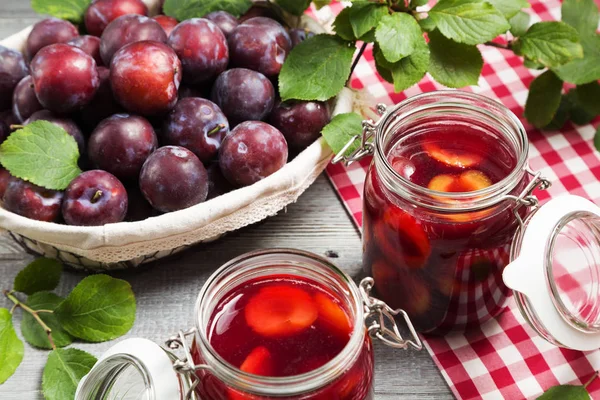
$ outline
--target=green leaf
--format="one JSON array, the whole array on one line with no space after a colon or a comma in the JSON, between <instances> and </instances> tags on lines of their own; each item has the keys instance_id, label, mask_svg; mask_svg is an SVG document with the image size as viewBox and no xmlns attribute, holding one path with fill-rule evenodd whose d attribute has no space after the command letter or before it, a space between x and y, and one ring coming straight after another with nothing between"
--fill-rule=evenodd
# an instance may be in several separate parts
<instances>
[{"instance_id":1,"label":"green leaf","mask_svg":"<svg viewBox=\"0 0 600 400\"><path fill-rule=\"evenodd\" d=\"M427 18L418 20L419 25L423 31L430 32L436 29L436 27L435 23L432 18L428 17Z\"/></svg>"},{"instance_id":2,"label":"green leaf","mask_svg":"<svg viewBox=\"0 0 600 400\"><path fill-rule=\"evenodd\" d=\"M324 101L336 95L344 86L350 73L355 47L335 36L322 34L310 38L299 44L291 51L282 68L279 77L279 89L283 101L292 99L305 100L317 100Z\"/></svg>"},{"instance_id":3,"label":"green leaf","mask_svg":"<svg viewBox=\"0 0 600 400\"><path fill-rule=\"evenodd\" d=\"M570 106L570 118L573 123L577 125L584 125L590 123L594 119L595 115L587 110L580 100L576 89L572 89L563 97L569 102Z\"/></svg>"},{"instance_id":4,"label":"green leaf","mask_svg":"<svg viewBox=\"0 0 600 400\"><path fill-rule=\"evenodd\" d=\"M376 43L373 48L373 54L375 62L375 66L377 71L382 78L389 83L394 83L393 77L390 70L387 68L390 64L381 53L381 51Z\"/></svg>"},{"instance_id":5,"label":"green leaf","mask_svg":"<svg viewBox=\"0 0 600 400\"><path fill-rule=\"evenodd\" d=\"M378 44L387 61L394 63L405 57L411 55L415 50L420 40L423 40L422 31L416 20L410 15L406 13L395 13L392 15L387 15L382 17L376 29L375 36Z\"/></svg>"},{"instance_id":6,"label":"green leaf","mask_svg":"<svg viewBox=\"0 0 600 400\"><path fill-rule=\"evenodd\" d=\"M513 47L514 51L518 54L549 67L556 67L566 63L574 59L583 57L583 50L579 40L579 36L576 30L570 26L562 22L555 22L540 22L532 25L525 34L521 36L514 42Z\"/></svg>"},{"instance_id":7,"label":"green leaf","mask_svg":"<svg viewBox=\"0 0 600 400\"><path fill-rule=\"evenodd\" d=\"M520 11L512 17L509 22L511 26L510 31L514 37L518 37L524 35L529 27L530 21L530 15L522 11Z\"/></svg>"},{"instance_id":8,"label":"green leaf","mask_svg":"<svg viewBox=\"0 0 600 400\"><path fill-rule=\"evenodd\" d=\"M329 146L335 154L338 154L349 141L356 135L361 136L362 134L362 124L363 118L356 113L337 114L323 129L321 133ZM346 154L349 154L357 149L360 144L360 140L356 140L354 144L347 149Z\"/></svg>"},{"instance_id":9,"label":"green leaf","mask_svg":"<svg viewBox=\"0 0 600 400\"><path fill-rule=\"evenodd\" d=\"M30 313L24 311L21 323L21 332L26 341L33 346L44 349L51 349L52 347L49 341L48 336L41 326ZM42 312L38 314L41 319L51 330L52 339L57 347L64 347L72 343L73 339L62 327L53 313ZM64 299L50 292L38 292L28 297L26 305L35 310L49 310L54 311Z\"/></svg>"},{"instance_id":10,"label":"green leaf","mask_svg":"<svg viewBox=\"0 0 600 400\"><path fill-rule=\"evenodd\" d=\"M356 40L350 21L349 16L350 12L350 8L343 8L337 16L333 23L333 27L337 35L343 39L348 41L352 41Z\"/></svg>"},{"instance_id":11,"label":"green leaf","mask_svg":"<svg viewBox=\"0 0 600 400\"><path fill-rule=\"evenodd\" d=\"M543 130L548 131L556 131L561 129L565 124L569 120L571 112L571 104L563 94L559 106L551 122L547 125L542 128Z\"/></svg>"},{"instance_id":12,"label":"green leaf","mask_svg":"<svg viewBox=\"0 0 600 400\"><path fill-rule=\"evenodd\" d=\"M0 384L4 383L9 378L13 375L23 358L24 352L24 344L17 336L12 323L12 315L7 308L0 308Z\"/></svg>"},{"instance_id":13,"label":"green leaf","mask_svg":"<svg viewBox=\"0 0 600 400\"><path fill-rule=\"evenodd\" d=\"M458 88L470 85L476 85L483 66L483 59L477 47L454 42L446 38L436 30L429 34L430 42L429 41L430 56L429 71L433 78L440 83L446 86L454 88Z\"/></svg>"},{"instance_id":14,"label":"green leaf","mask_svg":"<svg viewBox=\"0 0 600 400\"><path fill-rule=\"evenodd\" d=\"M584 125L590 123L600 112L600 99L598 96L598 85L595 81L594 83L571 89L568 93L563 95L558 109L554 116L552 121L542 129L547 130L557 130L563 127L567 120L571 120L571 122L577 125Z\"/></svg>"},{"instance_id":15,"label":"green leaf","mask_svg":"<svg viewBox=\"0 0 600 400\"><path fill-rule=\"evenodd\" d=\"M400 92L412 86L420 81L426 73L429 66L430 58L430 51L425 40L421 37L416 49L410 56L406 57L395 63L388 62L379 50L374 53L376 64L380 68L385 71L386 77L392 78L387 81L393 83L395 92Z\"/></svg>"},{"instance_id":16,"label":"green leaf","mask_svg":"<svg viewBox=\"0 0 600 400\"><path fill-rule=\"evenodd\" d=\"M559 386L555 386L546 391L544 394L537 398L537 400L590 400L591 398L587 391L583 386L567 385L561 385Z\"/></svg>"},{"instance_id":17,"label":"green leaf","mask_svg":"<svg viewBox=\"0 0 600 400\"><path fill-rule=\"evenodd\" d=\"M375 29L372 29L358 39L358 40L370 43L372 43L376 41L375 36Z\"/></svg>"},{"instance_id":18,"label":"green leaf","mask_svg":"<svg viewBox=\"0 0 600 400\"><path fill-rule=\"evenodd\" d=\"M552 71L547 71L535 78L531 84L528 97L526 102L524 115L528 121L538 128L542 128L550 123L558 109L561 99L561 94L563 83Z\"/></svg>"},{"instance_id":19,"label":"green leaf","mask_svg":"<svg viewBox=\"0 0 600 400\"><path fill-rule=\"evenodd\" d=\"M436 25L439 30L444 36L457 42L472 45L483 43L492 40L500 34L504 33L509 30L510 26L504 15L489 3L478 0L441 0L429 11L429 16Z\"/></svg>"},{"instance_id":20,"label":"green leaf","mask_svg":"<svg viewBox=\"0 0 600 400\"><path fill-rule=\"evenodd\" d=\"M366 2L355 2L350 9L349 16L350 21L355 37L359 38L375 27L376 27L382 17L388 14L388 9L385 5Z\"/></svg>"},{"instance_id":21,"label":"green leaf","mask_svg":"<svg viewBox=\"0 0 600 400\"><path fill-rule=\"evenodd\" d=\"M596 150L600 151L600 126L599 126L596 131L593 141L594 142L594 146L596 149Z\"/></svg>"},{"instance_id":22,"label":"green leaf","mask_svg":"<svg viewBox=\"0 0 600 400\"><path fill-rule=\"evenodd\" d=\"M524 65L526 68L538 70L545 69L545 66L539 63L526 59L524 59Z\"/></svg>"},{"instance_id":23,"label":"green leaf","mask_svg":"<svg viewBox=\"0 0 600 400\"><path fill-rule=\"evenodd\" d=\"M577 30L582 37L588 35L595 35L599 23L600 17L598 11L598 7L593 0L564 0L561 7L562 20Z\"/></svg>"},{"instance_id":24,"label":"green leaf","mask_svg":"<svg viewBox=\"0 0 600 400\"><path fill-rule=\"evenodd\" d=\"M525 0L484 0L491 4L504 15L507 19L511 18L521 11L521 9L530 7L529 1Z\"/></svg>"},{"instance_id":25,"label":"green leaf","mask_svg":"<svg viewBox=\"0 0 600 400\"><path fill-rule=\"evenodd\" d=\"M73 138L63 129L54 124L47 121L36 121L12 133L0 146L0 162L12 175L49 189L62 190L66 188L71 181L81 173L77 163L79 155L77 144Z\"/></svg>"},{"instance_id":26,"label":"green leaf","mask_svg":"<svg viewBox=\"0 0 600 400\"><path fill-rule=\"evenodd\" d=\"M164 14L175 18L180 21L191 18L202 17L210 12L222 10L228 12L237 17L245 13L252 5L252 0L187 0L165 0L163 7Z\"/></svg>"},{"instance_id":27,"label":"green leaf","mask_svg":"<svg viewBox=\"0 0 600 400\"><path fill-rule=\"evenodd\" d=\"M55 259L43 258L38 258L33 261L16 275L13 286L14 290L30 295L40 291L47 291L55 289L59 282L62 271L62 264Z\"/></svg>"},{"instance_id":28,"label":"green leaf","mask_svg":"<svg viewBox=\"0 0 600 400\"><path fill-rule=\"evenodd\" d=\"M384 66L377 62L377 58L375 64L376 70L381 77L383 79L387 82L393 84L394 82L393 77L390 70L386 69L385 66ZM380 57L383 59L383 56Z\"/></svg>"},{"instance_id":29,"label":"green leaf","mask_svg":"<svg viewBox=\"0 0 600 400\"><path fill-rule=\"evenodd\" d=\"M89 0L31 0L31 6L34 11L39 14L44 14L71 21L76 24L82 23L84 14L91 1Z\"/></svg>"},{"instance_id":30,"label":"green leaf","mask_svg":"<svg viewBox=\"0 0 600 400\"><path fill-rule=\"evenodd\" d=\"M276 2L281 8L290 13L294 15L299 16L303 14L310 5L311 0L276 0Z\"/></svg>"},{"instance_id":31,"label":"green leaf","mask_svg":"<svg viewBox=\"0 0 600 400\"><path fill-rule=\"evenodd\" d=\"M313 2L315 5L317 9L321 9L321 8L330 4L332 0L314 0Z\"/></svg>"},{"instance_id":32,"label":"green leaf","mask_svg":"<svg viewBox=\"0 0 600 400\"><path fill-rule=\"evenodd\" d=\"M67 349L58 349L50 352L48 359L43 371L42 380L42 390L46 400L61 400L74 399L78 383L91 369L97 361L94 356L84 351L73 348Z\"/></svg>"},{"instance_id":33,"label":"green leaf","mask_svg":"<svg viewBox=\"0 0 600 400\"><path fill-rule=\"evenodd\" d=\"M567 82L573 83L579 85L595 81L600 79L600 35L594 35L592 36L584 36L581 40L584 54L583 58L576 59L566 64L554 68L554 72L562 79Z\"/></svg>"},{"instance_id":34,"label":"green leaf","mask_svg":"<svg viewBox=\"0 0 600 400\"><path fill-rule=\"evenodd\" d=\"M429 0L411 0L410 3L410 8L413 9L420 6L424 6L424 5L428 4Z\"/></svg>"},{"instance_id":35,"label":"green leaf","mask_svg":"<svg viewBox=\"0 0 600 400\"><path fill-rule=\"evenodd\" d=\"M600 115L600 84L596 81L583 85L578 86L573 90L576 94L578 101L581 105L585 111L594 116Z\"/></svg>"},{"instance_id":36,"label":"green leaf","mask_svg":"<svg viewBox=\"0 0 600 400\"><path fill-rule=\"evenodd\" d=\"M105 275L95 275L84 278L57 308L55 314L65 330L73 336L91 342L99 342L114 339L123 335L129 331L133 325L135 319L136 305L134 294L128 282Z\"/></svg>"}]
</instances>

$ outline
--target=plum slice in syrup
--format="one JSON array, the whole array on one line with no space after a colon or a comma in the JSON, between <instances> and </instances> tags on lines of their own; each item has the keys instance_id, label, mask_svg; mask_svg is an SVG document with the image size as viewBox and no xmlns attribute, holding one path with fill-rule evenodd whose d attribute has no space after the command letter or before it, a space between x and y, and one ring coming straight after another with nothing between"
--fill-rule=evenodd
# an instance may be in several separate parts
<instances>
[{"instance_id":1,"label":"plum slice in syrup","mask_svg":"<svg viewBox=\"0 0 600 400\"><path fill-rule=\"evenodd\" d=\"M349 341L353 330L353 324L345 307L337 297L323 286L315 281L296 276L286 275L275 275L255 279L234 288L220 302L213 313L208 327L210 343L221 357L242 371L258 375L278 377L298 375L315 369L325 364L339 354Z\"/></svg>"}]
</instances>

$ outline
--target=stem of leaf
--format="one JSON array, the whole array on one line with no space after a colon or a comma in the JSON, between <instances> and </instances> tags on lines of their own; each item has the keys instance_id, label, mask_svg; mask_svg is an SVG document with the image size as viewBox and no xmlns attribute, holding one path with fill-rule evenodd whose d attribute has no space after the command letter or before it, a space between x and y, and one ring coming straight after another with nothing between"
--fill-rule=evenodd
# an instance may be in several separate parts
<instances>
[{"instance_id":1,"label":"stem of leaf","mask_svg":"<svg viewBox=\"0 0 600 400\"><path fill-rule=\"evenodd\" d=\"M347 85L350 80L352 75L366 48L368 44L367 42L363 42L363 43L358 53L355 58L351 67L351 70L347 81L346 83Z\"/></svg>"},{"instance_id":2,"label":"stem of leaf","mask_svg":"<svg viewBox=\"0 0 600 400\"><path fill-rule=\"evenodd\" d=\"M22 302L15 296L13 291L3 290L3 294L10 300L14 303L13 310L19 307L25 311L32 315L32 316L44 330L48 337L48 339L53 350L56 350L56 347L52 337L52 331L50 327L40 318L39 314L40 312L47 313L51 313L54 311L48 310L34 310Z\"/></svg>"},{"instance_id":3,"label":"stem of leaf","mask_svg":"<svg viewBox=\"0 0 600 400\"><path fill-rule=\"evenodd\" d=\"M484 45L498 48L507 50L511 50L512 48L510 41L507 45L505 45L493 42L485 42Z\"/></svg>"},{"instance_id":4,"label":"stem of leaf","mask_svg":"<svg viewBox=\"0 0 600 400\"><path fill-rule=\"evenodd\" d=\"M587 389L588 386L598 377L599 373L597 370L593 375L583 386L583 387Z\"/></svg>"}]
</instances>

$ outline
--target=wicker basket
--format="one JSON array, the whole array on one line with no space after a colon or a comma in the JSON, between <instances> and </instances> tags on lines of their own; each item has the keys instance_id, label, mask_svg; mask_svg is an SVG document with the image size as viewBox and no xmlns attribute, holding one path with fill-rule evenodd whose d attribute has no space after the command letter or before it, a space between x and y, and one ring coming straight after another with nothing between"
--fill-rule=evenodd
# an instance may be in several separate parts
<instances>
[{"instance_id":1,"label":"wicker basket","mask_svg":"<svg viewBox=\"0 0 600 400\"><path fill-rule=\"evenodd\" d=\"M319 139L274 174L250 186L242 188L189 208L136 222L125 222L95 227L78 227L37 221L25 218L0 208L0 227L4 229L26 250L36 254L58 259L74 268L98 271L131 268L174 254L193 245L214 240L229 232L257 222L275 214L297 199L314 181L331 160L332 152L323 140ZM349 112L353 109L354 93L345 87L334 101L333 114ZM0 41L2 45L22 51L31 27ZM327 21L320 22L304 16L290 20L294 25L306 27L313 31L324 32ZM150 10L156 12L158 1L146 0Z\"/></svg>"}]
</instances>

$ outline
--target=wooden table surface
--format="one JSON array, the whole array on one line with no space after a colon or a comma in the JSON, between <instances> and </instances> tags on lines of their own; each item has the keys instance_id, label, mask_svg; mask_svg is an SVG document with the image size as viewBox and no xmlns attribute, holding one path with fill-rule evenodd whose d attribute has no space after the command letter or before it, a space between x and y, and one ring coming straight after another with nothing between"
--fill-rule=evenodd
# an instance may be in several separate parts
<instances>
[{"instance_id":1,"label":"wooden table surface","mask_svg":"<svg viewBox=\"0 0 600 400\"><path fill-rule=\"evenodd\" d=\"M229 235L212 244L195 247L174 259L156 263L142 270L114 274L132 283L138 304L136 324L126 337L144 337L159 343L177 331L191 326L194 302L203 283L215 269L230 259L251 250L276 247L290 247L314 252L322 255L335 253L339 256L332 261L356 277L360 272L361 248L360 237L326 177L322 176L297 201L278 215L258 224ZM375 387L376 399L451 399L452 395L441 375L425 349L420 352L395 350L376 344L376 374ZM0 387L0 400L21 400L44 399L40 391L42 371L48 352L37 350L26 344L24 360L14 375ZM39 17L31 11L28 1L0 0L0 37L6 37L35 22ZM0 290L9 288L16 273L33 259L6 236L0 236ZM64 295L84 276L80 273L65 271L58 292ZM96 344L75 343L74 346L99 356L115 342ZM8 300L0 298L0 307L10 307Z\"/></svg>"}]
</instances>

